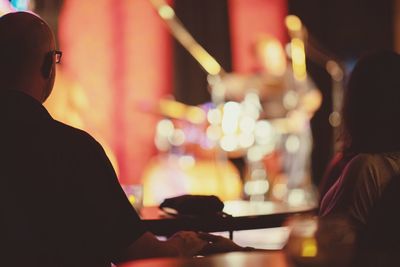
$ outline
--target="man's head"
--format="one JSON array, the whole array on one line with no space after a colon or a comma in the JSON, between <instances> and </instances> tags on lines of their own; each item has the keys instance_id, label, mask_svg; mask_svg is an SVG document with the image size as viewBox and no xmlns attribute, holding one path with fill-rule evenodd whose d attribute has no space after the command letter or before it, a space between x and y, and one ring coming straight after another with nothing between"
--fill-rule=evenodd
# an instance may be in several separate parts
<instances>
[{"instance_id":1,"label":"man's head","mask_svg":"<svg viewBox=\"0 0 400 267\"><path fill-rule=\"evenodd\" d=\"M34 14L23 12L17 12L15 13L10 13L0 17L0 90L17 90L28 94L35 98L40 102L44 102L50 94L54 85L55 75L55 45L54 36L47 23Z\"/></svg>"}]
</instances>

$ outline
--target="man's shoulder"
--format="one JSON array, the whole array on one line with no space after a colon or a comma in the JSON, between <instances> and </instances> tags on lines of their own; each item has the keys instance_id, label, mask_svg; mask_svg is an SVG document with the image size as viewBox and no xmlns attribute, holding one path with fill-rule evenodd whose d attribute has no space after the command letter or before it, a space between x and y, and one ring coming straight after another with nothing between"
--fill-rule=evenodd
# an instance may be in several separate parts
<instances>
[{"instance_id":1,"label":"man's shoulder","mask_svg":"<svg viewBox=\"0 0 400 267\"><path fill-rule=\"evenodd\" d=\"M66 124L56 120L53 120L52 123L53 133L58 140L63 142L66 144L84 144L94 146L99 146L99 144L95 139L95 138L85 131Z\"/></svg>"}]
</instances>

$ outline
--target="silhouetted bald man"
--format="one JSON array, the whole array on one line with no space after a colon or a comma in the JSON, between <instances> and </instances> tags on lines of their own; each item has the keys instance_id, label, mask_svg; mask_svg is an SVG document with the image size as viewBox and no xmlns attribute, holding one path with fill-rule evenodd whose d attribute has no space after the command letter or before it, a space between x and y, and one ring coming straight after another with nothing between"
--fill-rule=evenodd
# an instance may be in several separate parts
<instances>
[{"instance_id":1,"label":"silhouetted bald man","mask_svg":"<svg viewBox=\"0 0 400 267\"><path fill-rule=\"evenodd\" d=\"M164 256L191 256L197 254L207 243L192 232L181 232L164 242L159 241L150 233L145 228L120 187L114 171L101 146L89 134L54 120L42 105L52 91L56 73L55 65L61 54L55 50L55 43L53 34L46 23L38 17L29 13L20 12L8 14L0 18L0 196L0 266L110 266L110 262L116 262L137 258ZM232 249L241 248L232 243Z\"/></svg>"},{"instance_id":2,"label":"silhouetted bald man","mask_svg":"<svg viewBox=\"0 0 400 267\"><path fill-rule=\"evenodd\" d=\"M22 13L12 13L1 18L0 33L0 44L1 48L0 52L1 60L0 68L1 82L1 86L0 90L17 90L28 94L39 101L44 102L50 94L54 83L55 73L55 65L53 61L55 54L55 43L53 35L46 23L32 14L20 12Z\"/></svg>"}]
</instances>

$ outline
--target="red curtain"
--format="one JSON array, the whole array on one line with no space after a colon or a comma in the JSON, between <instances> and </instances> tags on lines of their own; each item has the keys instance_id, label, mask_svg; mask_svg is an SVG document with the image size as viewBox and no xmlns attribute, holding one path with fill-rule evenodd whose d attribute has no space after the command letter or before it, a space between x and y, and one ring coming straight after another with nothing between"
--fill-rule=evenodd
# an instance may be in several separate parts
<instances>
[{"instance_id":1,"label":"red curtain","mask_svg":"<svg viewBox=\"0 0 400 267\"><path fill-rule=\"evenodd\" d=\"M143 103L151 104L156 103L161 96L171 91L171 69L169 65L171 61L169 35L165 27L148 1L112 0L83 1L79 0L67 0L64 5L59 23L60 46L64 53L62 71L81 86L88 103L81 114L85 121L84 129L88 131L115 155L118 163L119 176L121 183L139 183L145 165L155 151L153 143L154 127L157 117L141 110Z\"/></svg>"},{"instance_id":2,"label":"red curtain","mask_svg":"<svg viewBox=\"0 0 400 267\"><path fill-rule=\"evenodd\" d=\"M268 34L276 37L283 43L287 40L287 35L284 23L285 16L287 15L287 0L228 0L229 4L229 13L231 28L232 54L232 59L233 71L243 73L248 73L254 71L258 67L253 51L253 46L258 37L262 34Z\"/></svg>"}]
</instances>

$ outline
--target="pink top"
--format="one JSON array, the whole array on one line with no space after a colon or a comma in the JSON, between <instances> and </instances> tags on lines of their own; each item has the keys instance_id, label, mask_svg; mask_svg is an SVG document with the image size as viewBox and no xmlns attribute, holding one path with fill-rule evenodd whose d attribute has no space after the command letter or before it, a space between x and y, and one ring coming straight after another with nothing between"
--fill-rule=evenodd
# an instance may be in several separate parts
<instances>
[{"instance_id":1,"label":"pink top","mask_svg":"<svg viewBox=\"0 0 400 267\"><path fill-rule=\"evenodd\" d=\"M339 178L329 190L322 200L320 210L321 216L342 214L350 218L361 225L365 225L369 214L375 204L382 194L386 187L393 177L400 174L400 152L392 152L394 153L361 154L357 155L347 164Z\"/></svg>"}]
</instances>

